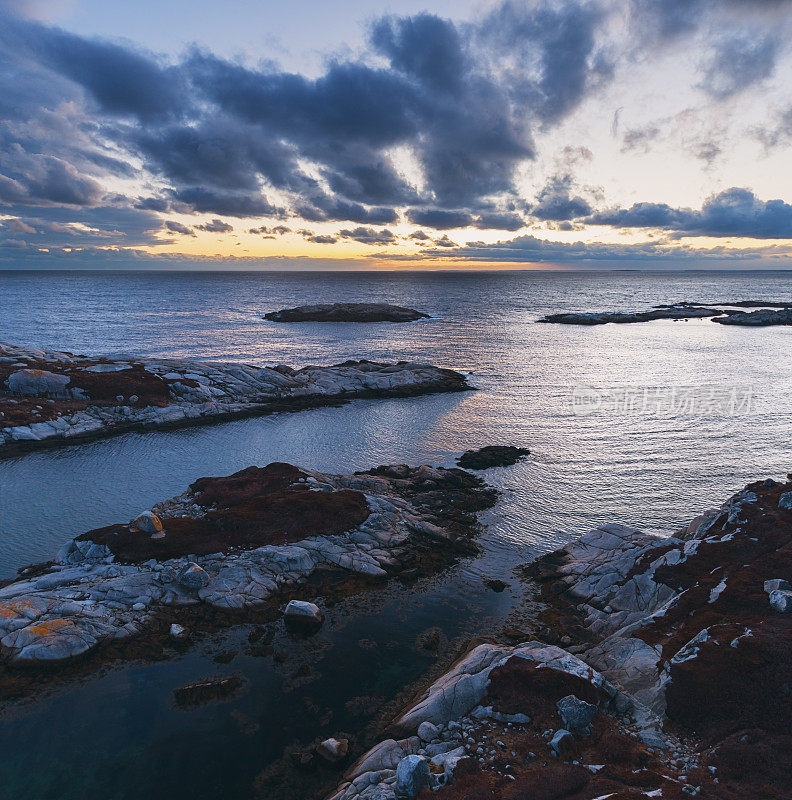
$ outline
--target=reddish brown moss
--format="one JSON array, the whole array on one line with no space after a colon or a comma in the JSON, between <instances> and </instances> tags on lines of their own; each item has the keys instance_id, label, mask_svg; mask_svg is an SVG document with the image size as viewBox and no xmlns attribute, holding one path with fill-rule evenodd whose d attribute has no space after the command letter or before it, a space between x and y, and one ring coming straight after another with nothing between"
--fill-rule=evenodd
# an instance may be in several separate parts
<instances>
[{"instance_id":1,"label":"reddish brown moss","mask_svg":"<svg viewBox=\"0 0 792 800\"><path fill-rule=\"evenodd\" d=\"M370 514L364 494L348 490L327 492L311 491L305 483L295 482L305 474L292 465L275 463L263 468L251 467L227 477L198 479L191 487L198 504L209 509L201 518L166 517L162 520L166 535L161 539L153 539L125 525L114 525L88 532L77 538L106 545L116 557L123 561L136 562L154 558L161 560L191 554L202 555L217 552L297 541L308 536L338 534L362 524Z\"/></svg>"},{"instance_id":2,"label":"reddish brown moss","mask_svg":"<svg viewBox=\"0 0 792 800\"><path fill-rule=\"evenodd\" d=\"M498 710L507 714L528 712L535 716L539 706L550 706L555 713L555 703L563 697L572 694L587 702L597 704L602 698L601 692L594 687L587 681L572 675L545 667L537 667L533 662L515 655L504 664L491 670L487 699ZM557 714L554 721L558 721Z\"/></svg>"}]
</instances>

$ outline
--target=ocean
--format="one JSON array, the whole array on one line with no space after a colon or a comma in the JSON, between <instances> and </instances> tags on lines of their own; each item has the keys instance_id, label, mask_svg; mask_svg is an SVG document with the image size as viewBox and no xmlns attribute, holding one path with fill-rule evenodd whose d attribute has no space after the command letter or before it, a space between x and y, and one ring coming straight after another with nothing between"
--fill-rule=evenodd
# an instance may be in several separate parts
<instances>
[{"instance_id":1,"label":"ocean","mask_svg":"<svg viewBox=\"0 0 792 800\"><path fill-rule=\"evenodd\" d=\"M243 631L217 635L166 662L117 666L100 676L47 690L37 701L2 706L0 784L12 788L14 798L246 797L256 776L281 757L284 744L361 725L345 705L350 693L387 698L428 667L412 648L418 632L432 623L450 638L467 636L502 620L523 597L513 568L605 521L618 521L667 536L753 479L784 476L792 467L792 329L723 326L702 320L588 327L536 324L545 313L580 310L638 310L680 300L724 303L757 299L792 302L792 273L784 272L600 272L378 273L116 273L0 272L0 340L88 354L137 354L299 366L360 359L425 361L469 373L475 392L380 401L363 399L346 405L169 431L138 433L0 460L0 578L12 576L19 566L51 558L63 543L87 529L127 519L161 499L180 493L200 475L223 475L253 464L283 461L327 471L348 471L388 463L452 465L462 451L491 443L528 446L532 456L516 466L482 474L504 492L498 505L483 516L482 553L415 587L377 590L360 606L339 603L310 652L308 644L283 643L288 665L243 654L222 668L210 660L212 649L244 638ZM262 319L267 311L309 303L382 300L430 313L431 319L409 324L277 324ZM173 687L217 670L242 672L248 682L242 699L188 711L175 708L170 699ZM291 688L289 668L312 655L315 680ZM483 587L482 577L500 577L512 586L500 596ZM320 724L303 710L309 702L329 710L329 720ZM376 643L369 651L354 648L362 637Z\"/></svg>"}]
</instances>

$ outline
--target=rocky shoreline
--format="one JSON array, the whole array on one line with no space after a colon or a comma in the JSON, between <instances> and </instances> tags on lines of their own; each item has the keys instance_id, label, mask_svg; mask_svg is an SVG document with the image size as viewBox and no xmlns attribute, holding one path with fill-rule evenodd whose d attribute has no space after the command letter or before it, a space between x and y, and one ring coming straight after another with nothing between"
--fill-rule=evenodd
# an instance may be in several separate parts
<instances>
[{"instance_id":1,"label":"rocky shoreline","mask_svg":"<svg viewBox=\"0 0 792 800\"><path fill-rule=\"evenodd\" d=\"M477 646L415 700L387 731L391 735L360 758L349 770L331 800L388 800L413 797L470 800L581 800L700 797L715 800L784 800L792 779L792 589L792 481L783 484L771 480L754 483L673 536L664 539L616 524L604 525L526 567L526 574L540 583L547 643L530 640L514 646L486 643Z\"/></svg>"},{"instance_id":2,"label":"rocky shoreline","mask_svg":"<svg viewBox=\"0 0 792 800\"><path fill-rule=\"evenodd\" d=\"M700 318L710 318L713 323L753 327L783 325L792 325L792 304L755 301L736 301L738 302L719 304L682 302L666 305L659 305L645 311L629 312L567 312L548 315L536 321L543 323L582 325L598 325L610 323L626 324L668 319L676 321ZM739 308L756 308L755 312L735 310Z\"/></svg>"},{"instance_id":3,"label":"rocky shoreline","mask_svg":"<svg viewBox=\"0 0 792 800\"><path fill-rule=\"evenodd\" d=\"M159 504L130 522L87 532L65 546L54 562L23 571L22 577L0 588L0 659L11 665L52 664L76 658L107 644L162 629L164 613L201 607L218 612L244 612L274 602L307 581L321 581L321 575L342 573L374 581L417 570L442 554L475 552L474 535L479 531L474 513L493 504L498 494L465 470L395 465L352 475L332 475L275 463L263 468L252 467L225 478L201 478L182 495Z\"/></svg>"},{"instance_id":4,"label":"rocky shoreline","mask_svg":"<svg viewBox=\"0 0 792 800\"><path fill-rule=\"evenodd\" d=\"M402 362L390 365L366 361L350 361L332 366L308 366L297 370L284 365L265 367L218 362L166 359L143 359L134 357L90 358L69 353L26 348L0 343L0 457L43 446L103 437L133 430L211 423L232 418L334 404L358 398L383 398L471 390L463 374L430 365Z\"/></svg>"},{"instance_id":5,"label":"rocky shoreline","mask_svg":"<svg viewBox=\"0 0 792 800\"><path fill-rule=\"evenodd\" d=\"M428 319L429 315L412 309L385 303L336 303L304 306L267 313L263 317L268 320L282 323L295 322L349 322L353 323L376 322L391 322L400 323Z\"/></svg>"}]
</instances>

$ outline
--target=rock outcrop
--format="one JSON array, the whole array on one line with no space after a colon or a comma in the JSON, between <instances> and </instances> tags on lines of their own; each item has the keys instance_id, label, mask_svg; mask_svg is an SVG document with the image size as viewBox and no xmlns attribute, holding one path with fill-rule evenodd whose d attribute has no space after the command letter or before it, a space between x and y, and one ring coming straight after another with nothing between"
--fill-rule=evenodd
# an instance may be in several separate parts
<instances>
[{"instance_id":1,"label":"rock outcrop","mask_svg":"<svg viewBox=\"0 0 792 800\"><path fill-rule=\"evenodd\" d=\"M659 305L645 311L629 312L567 312L548 315L537 321L543 323L551 323L581 325L597 325L611 323L637 323L662 319L681 320L696 318L709 318L718 324L758 327L778 325L792 325L792 304L755 301L738 301L722 304L681 302L667 305ZM758 308L750 312L735 310L737 308Z\"/></svg>"},{"instance_id":2,"label":"rock outcrop","mask_svg":"<svg viewBox=\"0 0 792 800\"><path fill-rule=\"evenodd\" d=\"M122 640L158 627L161 610L201 606L213 609L242 611L260 606L323 572L337 571L377 580L424 564L431 568L435 554L475 551L472 536L479 530L473 513L493 504L498 494L479 479L463 470L405 466L383 467L354 475L334 475L299 469L287 464L272 464L262 469L252 467L225 478L202 478L183 494L156 506L149 512L159 520L163 530L151 535L134 524L110 526L83 534L63 548L56 561L0 588L0 659L16 663L55 662L81 655L110 640Z\"/></svg>"},{"instance_id":3,"label":"rock outcrop","mask_svg":"<svg viewBox=\"0 0 792 800\"><path fill-rule=\"evenodd\" d=\"M290 410L366 397L393 397L471 389L462 375L453 371L423 364L401 362L393 365L364 361L349 361L333 366L308 366L298 370L286 366L262 367L230 363L125 357L91 358L64 352L28 349L0 343L0 454L47 443L72 441L109 435L132 429L208 422L230 417Z\"/></svg>"},{"instance_id":4,"label":"rock outcrop","mask_svg":"<svg viewBox=\"0 0 792 800\"><path fill-rule=\"evenodd\" d=\"M770 480L749 485L718 509L702 515L675 535L665 539L616 524L604 525L528 566L527 573L539 581L548 637L566 641L573 652L534 640L511 647L486 643L475 648L430 687L393 723L393 738L383 742L357 761L334 796L334 800L392 800L403 758L423 758L429 767L430 790L417 796L442 800L547 798L567 800L700 797L708 800L785 799L792 779L792 609L778 600L779 593L788 594L792 569L792 512L781 499L792 487ZM427 721L438 734L428 743L420 735Z\"/></svg>"},{"instance_id":5,"label":"rock outcrop","mask_svg":"<svg viewBox=\"0 0 792 800\"><path fill-rule=\"evenodd\" d=\"M763 309L750 312L732 312L725 316L713 318L713 321L726 325L733 325L755 327L761 327L781 325L792 325L792 308L785 308L781 309Z\"/></svg>"},{"instance_id":6,"label":"rock outcrop","mask_svg":"<svg viewBox=\"0 0 792 800\"><path fill-rule=\"evenodd\" d=\"M337 303L304 306L267 313L263 316L270 321L281 322L408 322L430 317L429 315L412 309L384 303Z\"/></svg>"},{"instance_id":7,"label":"rock outcrop","mask_svg":"<svg viewBox=\"0 0 792 800\"><path fill-rule=\"evenodd\" d=\"M510 446L489 445L476 450L469 450L463 453L457 460L459 466L466 469L481 470L499 466L510 466L526 458L530 453L529 449Z\"/></svg>"},{"instance_id":8,"label":"rock outcrop","mask_svg":"<svg viewBox=\"0 0 792 800\"><path fill-rule=\"evenodd\" d=\"M671 306L657 307L646 311L630 312L567 312L548 315L538 320L537 322L582 325L597 325L609 323L635 323L665 319L677 320L681 319L715 317L723 313L721 310L705 307L680 304Z\"/></svg>"}]
</instances>

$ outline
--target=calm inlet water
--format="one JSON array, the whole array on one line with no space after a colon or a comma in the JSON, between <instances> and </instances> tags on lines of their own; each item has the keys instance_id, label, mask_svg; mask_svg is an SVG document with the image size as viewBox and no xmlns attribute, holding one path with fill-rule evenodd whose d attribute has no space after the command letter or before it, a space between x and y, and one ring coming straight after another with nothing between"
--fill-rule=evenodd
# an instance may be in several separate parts
<instances>
[{"instance_id":1,"label":"calm inlet water","mask_svg":"<svg viewBox=\"0 0 792 800\"><path fill-rule=\"evenodd\" d=\"M449 638L485 629L520 599L518 585L499 596L481 586L482 574L511 580L513 567L609 519L668 534L752 479L784 476L791 468L792 328L746 329L699 321L582 327L533 324L543 314L561 310L632 310L680 300L723 302L745 299L792 300L790 273L606 273L410 274L150 274L0 273L0 340L79 352L222 359L261 364L333 363L350 358L421 360L469 372L478 392L367 402L175 431L136 434L0 461L0 578L24 564L49 558L70 538L87 529L124 519L183 489L196 478L278 460L334 472L396 462L450 465L462 450L490 443L520 444L532 450L528 462L484 474L505 492L498 506L486 514L481 555L407 590L382 589L334 607L321 634L310 643L282 642L284 662L246 653L246 629L206 638L186 653L165 662L128 665L45 693L35 701L5 704L0 720L0 782L16 798L248 797L254 777L280 756L285 744L362 727L354 696L392 697L401 685L420 676L430 662L411 647L421 629L438 624ZM433 319L407 325L275 324L261 318L269 310L310 302L392 301L428 312ZM247 685L237 698L187 712L172 706L172 688L209 674L242 673ZM220 646L240 651L230 664L215 665L207 654ZM292 674L307 659L313 677L295 682Z\"/></svg>"}]
</instances>

